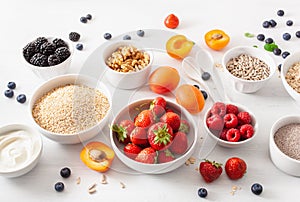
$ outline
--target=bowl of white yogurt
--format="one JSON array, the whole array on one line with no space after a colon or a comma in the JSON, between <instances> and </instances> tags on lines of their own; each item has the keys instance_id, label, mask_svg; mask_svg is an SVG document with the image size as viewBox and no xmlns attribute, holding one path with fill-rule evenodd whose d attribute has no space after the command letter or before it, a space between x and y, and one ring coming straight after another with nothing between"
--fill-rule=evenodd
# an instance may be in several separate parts
<instances>
[{"instance_id":1,"label":"bowl of white yogurt","mask_svg":"<svg viewBox=\"0 0 300 202\"><path fill-rule=\"evenodd\" d=\"M9 177L18 177L27 173L33 169L37 164L40 158L42 151L43 146L42 141L41 135L36 131L30 127L22 124L8 124L10 125L1 126L0 129L0 176Z\"/></svg>"}]
</instances>

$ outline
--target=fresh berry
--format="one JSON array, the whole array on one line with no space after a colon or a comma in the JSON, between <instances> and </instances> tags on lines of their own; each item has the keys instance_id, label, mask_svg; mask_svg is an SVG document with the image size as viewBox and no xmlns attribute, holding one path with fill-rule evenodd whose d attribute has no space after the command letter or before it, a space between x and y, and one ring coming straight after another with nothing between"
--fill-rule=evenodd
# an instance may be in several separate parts
<instances>
[{"instance_id":1,"label":"fresh berry","mask_svg":"<svg viewBox=\"0 0 300 202\"><path fill-rule=\"evenodd\" d=\"M252 194L253 193L256 195L260 195L261 194L263 190L263 186L262 185L258 183L254 183L251 187Z\"/></svg>"},{"instance_id":2,"label":"fresh berry","mask_svg":"<svg viewBox=\"0 0 300 202\"><path fill-rule=\"evenodd\" d=\"M55 38L52 42L55 46L57 48L63 47L67 47L68 49L68 46L64 40L57 38Z\"/></svg>"},{"instance_id":3,"label":"fresh berry","mask_svg":"<svg viewBox=\"0 0 300 202\"><path fill-rule=\"evenodd\" d=\"M299 38L300 38L300 31L297 31L295 34L296 37Z\"/></svg>"},{"instance_id":4,"label":"fresh berry","mask_svg":"<svg viewBox=\"0 0 300 202\"><path fill-rule=\"evenodd\" d=\"M267 38L266 40L265 38L265 43L270 44L271 44L275 41L271 38Z\"/></svg>"},{"instance_id":5,"label":"fresh berry","mask_svg":"<svg viewBox=\"0 0 300 202\"><path fill-rule=\"evenodd\" d=\"M144 110L140 112L137 116L134 121L135 126L140 127L147 128L151 126L155 121L155 118L151 110Z\"/></svg>"},{"instance_id":6,"label":"fresh berry","mask_svg":"<svg viewBox=\"0 0 300 202\"><path fill-rule=\"evenodd\" d=\"M124 37L123 35L123 40L131 40L131 36L127 35L125 35Z\"/></svg>"},{"instance_id":7,"label":"fresh berry","mask_svg":"<svg viewBox=\"0 0 300 202\"><path fill-rule=\"evenodd\" d=\"M86 17L87 20L91 20L92 19L92 15L91 14L87 14Z\"/></svg>"},{"instance_id":8,"label":"fresh berry","mask_svg":"<svg viewBox=\"0 0 300 202\"><path fill-rule=\"evenodd\" d=\"M203 74L201 76L204 81L209 80L211 76L208 72L203 72Z\"/></svg>"},{"instance_id":9,"label":"fresh berry","mask_svg":"<svg viewBox=\"0 0 300 202\"><path fill-rule=\"evenodd\" d=\"M232 113L228 113L230 114L226 114L223 119L224 120L224 124L226 128L235 128L238 124L238 119L236 115Z\"/></svg>"},{"instance_id":10,"label":"fresh berry","mask_svg":"<svg viewBox=\"0 0 300 202\"><path fill-rule=\"evenodd\" d=\"M48 62L49 66L53 66L61 63L60 58L56 55L50 55L48 58Z\"/></svg>"},{"instance_id":11,"label":"fresh berry","mask_svg":"<svg viewBox=\"0 0 300 202\"><path fill-rule=\"evenodd\" d=\"M192 85L198 89L200 89L199 85L196 84Z\"/></svg>"},{"instance_id":12,"label":"fresh berry","mask_svg":"<svg viewBox=\"0 0 300 202\"><path fill-rule=\"evenodd\" d=\"M262 41L266 40L265 39L265 36L262 34L258 34L257 36L257 40Z\"/></svg>"},{"instance_id":13,"label":"fresh berry","mask_svg":"<svg viewBox=\"0 0 300 202\"><path fill-rule=\"evenodd\" d=\"M212 114L216 114L221 116L223 117L226 113L226 105L224 103L220 102L215 102L210 111Z\"/></svg>"},{"instance_id":14,"label":"fresh berry","mask_svg":"<svg viewBox=\"0 0 300 202\"><path fill-rule=\"evenodd\" d=\"M10 89L6 90L5 89L4 95L9 98L12 98L14 95L14 91Z\"/></svg>"},{"instance_id":15,"label":"fresh berry","mask_svg":"<svg viewBox=\"0 0 300 202\"><path fill-rule=\"evenodd\" d=\"M269 21L264 21L262 25L264 28L269 28L270 26L270 25Z\"/></svg>"},{"instance_id":16,"label":"fresh berry","mask_svg":"<svg viewBox=\"0 0 300 202\"><path fill-rule=\"evenodd\" d=\"M60 174L63 178L66 178L70 177L71 173L71 169L67 167L65 167L61 169Z\"/></svg>"},{"instance_id":17,"label":"fresh berry","mask_svg":"<svg viewBox=\"0 0 300 202\"><path fill-rule=\"evenodd\" d=\"M288 20L287 22L286 20L286 25L288 26L292 26L293 25L293 21L292 20Z\"/></svg>"},{"instance_id":18,"label":"fresh berry","mask_svg":"<svg viewBox=\"0 0 300 202\"><path fill-rule=\"evenodd\" d=\"M7 87L10 89L15 89L16 87L16 83L14 82L8 82Z\"/></svg>"},{"instance_id":19,"label":"fresh berry","mask_svg":"<svg viewBox=\"0 0 300 202\"><path fill-rule=\"evenodd\" d=\"M226 104L226 114L227 114L231 113L236 115L240 112L239 111L238 107L232 104Z\"/></svg>"},{"instance_id":20,"label":"fresh berry","mask_svg":"<svg viewBox=\"0 0 300 202\"><path fill-rule=\"evenodd\" d=\"M178 132L173 135L175 136L171 145L169 148L172 153L181 155L185 153L188 148L188 140L186 134L182 132Z\"/></svg>"},{"instance_id":21,"label":"fresh berry","mask_svg":"<svg viewBox=\"0 0 300 202\"><path fill-rule=\"evenodd\" d=\"M64 189L64 184L61 182L57 182L54 187L57 192L62 192Z\"/></svg>"},{"instance_id":22,"label":"fresh berry","mask_svg":"<svg viewBox=\"0 0 300 202\"><path fill-rule=\"evenodd\" d=\"M150 110L152 111L155 117L155 120L159 120L160 117L166 112L165 108L161 107L163 106L157 105L153 105Z\"/></svg>"},{"instance_id":23,"label":"fresh berry","mask_svg":"<svg viewBox=\"0 0 300 202\"><path fill-rule=\"evenodd\" d=\"M34 42L31 42L27 44L23 49L23 55L25 59L29 62L31 58L36 52L36 46Z\"/></svg>"},{"instance_id":24,"label":"fresh berry","mask_svg":"<svg viewBox=\"0 0 300 202\"><path fill-rule=\"evenodd\" d=\"M137 33L138 36L143 37L145 33L143 30L138 30Z\"/></svg>"},{"instance_id":25,"label":"fresh berry","mask_svg":"<svg viewBox=\"0 0 300 202\"><path fill-rule=\"evenodd\" d=\"M48 56L53 54L56 48L55 45L49 42L47 42L43 43L40 47L40 51L39 52L44 55Z\"/></svg>"},{"instance_id":26,"label":"fresh berry","mask_svg":"<svg viewBox=\"0 0 300 202\"><path fill-rule=\"evenodd\" d=\"M223 118L219 115L217 114L212 114L209 118L208 117L206 121L207 127L211 130L222 130L224 126Z\"/></svg>"},{"instance_id":27,"label":"fresh berry","mask_svg":"<svg viewBox=\"0 0 300 202\"><path fill-rule=\"evenodd\" d=\"M161 150L168 148L171 144L173 140L174 136L172 128L166 123L160 122L158 122L154 124L148 129L148 140L152 148L158 151Z\"/></svg>"},{"instance_id":28,"label":"fresh berry","mask_svg":"<svg viewBox=\"0 0 300 202\"><path fill-rule=\"evenodd\" d=\"M156 118L158 118L162 116L166 111L166 104L167 104L165 99L162 97L156 97L155 99L151 101L150 105L150 109L154 114Z\"/></svg>"},{"instance_id":29,"label":"fresh berry","mask_svg":"<svg viewBox=\"0 0 300 202\"><path fill-rule=\"evenodd\" d=\"M280 73L281 70L282 64L279 64L277 68Z\"/></svg>"},{"instance_id":30,"label":"fresh berry","mask_svg":"<svg viewBox=\"0 0 300 202\"><path fill-rule=\"evenodd\" d=\"M70 32L69 35L69 39L74 42L75 42L79 41L80 37L80 34L76 32Z\"/></svg>"},{"instance_id":31,"label":"fresh berry","mask_svg":"<svg viewBox=\"0 0 300 202\"><path fill-rule=\"evenodd\" d=\"M180 126L181 121L180 120L180 116L176 113L172 112L168 112L164 114L160 119L160 121L166 123L171 127L174 132L178 131L178 130Z\"/></svg>"},{"instance_id":32,"label":"fresh berry","mask_svg":"<svg viewBox=\"0 0 300 202\"><path fill-rule=\"evenodd\" d=\"M16 102L22 103L22 104L26 102L26 95L22 94L19 94L16 99L18 101Z\"/></svg>"},{"instance_id":33,"label":"fresh berry","mask_svg":"<svg viewBox=\"0 0 300 202\"><path fill-rule=\"evenodd\" d=\"M282 10L278 10L277 13L278 16L283 16L284 15L284 11Z\"/></svg>"},{"instance_id":34,"label":"fresh berry","mask_svg":"<svg viewBox=\"0 0 300 202\"><path fill-rule=\"evenodd\" d=\"M126 144L123 150L125 155L130 158L133 159L135 159L137 156L142 150L142 148L132 143L128 143L127 146Z\"/></svg>"},{"instance_id":35,"label":"fresh berry","mask_svg":"<svg viewBox=\"0 0 300 202\"><path fill-rule=\"evenodd\" d=\"M283 35L283 39L286 40L290 40L291 39L291 35L288 33L284 33Z\"/></svg>"},{"instance_id":36,"label":"fresh berry","mask_svg":"<svg viewBox=\"0 0 300 202\"><path fill-rule=\"evenodd\" d=\"M218 163L214 161L213 161L206 160L201 162L199 167L199 171L201 175L205 181L205 182L209 183L214 181L219 178L219 177L222 173L223 169L222 168L222 164Z\"/></svg>"},{"instance_id":37,"label":"fresh berry","mask_svg":"<svg viewBox=\"0 0 300 202\"><path fill-rule=\"evenodd\" d=\"M145 147L149 145L148 143L147 132L146 128L139 127L135 127L131 133L130 134L130 139L132 143L142 147Z\"/></svg>"},{"instance_id":38,"label":"fresh berry","mask_svg":"<svg viewBox=\"0 0 300 202\"><path fill-rule=\"evenodd\" d=\"M85 17L80 17L80 22L85 23L87 23L87 18Z\"/></svg>"},{"instance_id":39,"label":"fresh berry","mask_svg":"<svg viewBox=\"0 0 300 202\"><path fill-rule=\"evenodd\" d=\"M271 27L275 27L277 24L275 20L271 19L269 22L269 23Z\"/></svg>"},{"instance_id":40,"label":"fresh berry","mask_svg":"<svg viewBox=\"0 0 300 202\"><path fill-rule=\"evenodd\" d=\"M77 44L76 45L76 49L79 50L83 50L83 44L79 43Z\"/></svg>"},{"instance_id":41,"label":"fresh berry","mask_svg":"<svg viewBox=\"0 0 300 202\"><path fill-rule=\"evenodd\" d=\"M224 128L220 134L219 138L223 140L227 141L226 135L228 130L230 129Z\"/></svg>"},{"instance_id":42,"label":"fresh berry","mask_svg":"<svg viewBox=\"0 0 300 202\"><path fill-rule=\"evenodd\" d=\"M241 134L240 136L240 131L238 129L234 128L231 128L227 131L226 136L227 141L232 142L238 142L240 140Z\"/></svg>"},{"instance_id":43,"label":"fresh berry","mask_svg":"<svg viewBox=\"0 0 300 202\"><path fill-rule=\"evenodd\" d=\"M254 130L252 125L250 124L245 124L241 126L239 130L240 132L240 134L243 139L247 139L252 137L254 133Z\"/></svg>"},{"instance_id":44,"label":"fresh berry","mask_svg":"<svg viewBox=\"0 0 300 202\"><path fill-rule=\"evenodd\" d=\"M156 163L156 159L157 155L156 150L151 147L146 147L148 148L145 148L139 153L138 154L135 159L135 160L139 162L148 164L152 164Z\"/></svg>"},{"instance_id":45,"label":"fresh berry","mask_svg":"<svg viewBox=\"0 0 300 202\"><path fill-rule=\"evenodd\" d=\"M175 158L171 151L167 149L166 150L160 151L158 154L158 155L157 159L158 163L164 163L173 161Z\"/></svg>"},{"instance_id":46,"label":"fresh berry","mask_svg":"<svg viewBox=\"0 0 300 202\"><path fill-rule=\"evenodd\" d=\"M198 189L198 196L202 198L205 198L208 194L207 190L205 188L202 188Z\"/></svg>"},{"instance_id":47,"label":"fresh berry","mask_svg":"<svg viewBox=\"0 0 300 202\"><path fill-rule=\"evenodd\" d=\"M179 127L178 131L182 132L186 134L188 134L190 130L190 125L188 121L184 119L181 119L180 123L180 127Z\"/></svg>"},{"instance_id":48,"label":"fresh berry","mask_svg":"<svg viewBox=\"0 0 300 202\"><path fill-rule=\"evenodd\" d=\"M71 54L68 48L64 47L59 47L61 48L57 48L55 51L55 54L60 58L61 62L62 62L68 58Z\"/></svg>"},{"instance_id":49,"label":"fresh berry","mask_svg":"<svg viewBox=\"0 0 300 202\"><path fill-rule=\"evenodd\" d=\"M243 112L239 112L237 116L238 117L239 125L250 124L252 120L251 117L251 116L248 112L244 111Z\"/></svg>"},{"instance_id":50,"label":"fresh berry","mask_svg":"<svg viewBox=\"0 0 300 202\"><path fill-rule=\"evenodd\" d=\"M116 124L112 125L111 130L113 131L117 138L120 143L127 144L130 140L130 135L132 131L133 131L135 127L134 123L130 120L122 120L119 124L119 125Z\"/></svg>"},{"instance_id":51,"label":"fresh berry","mask_svg":"<svg viewBox=\"0 0 300 202\"><path fill-rule=\"evenodd\" d=\"M225 166L225 170L227 175L230 179L235 180L242 178L246 172L247 168L246 162L240 158L236 157L232 157L227 160Z\"/></svg>"},{"instance_id":52,"label":"fresh berry","mask_svg":"<svg viewBox=\"0 0 300 202\"><path fill-rule=\"evenodd\" d=\"M282 52L282 58L284 59L290 55L291 54L287 51L283 51L285 52Z\"/></svg>"},{"instance_id":53,"label":"fresh berry","mask_svg":"<svg viewBox=\"0 0 300 202\"><path fill-rule=\"evenodd\" d=\"M201 91L201 92L205 100L208 98L208 95L206 91L202 90Z\"/></svg>"},{"instance_id":54,"label":"fresh berry","mask_svg":"<svg viewBox=\"0 0 300 202\"><path fill-rule=\"evenodd\" d=\"M112 38L112 35L109 33L105 33L104 35L104 39L108 40Z\"/></svg>"},{"instance_id":55,"label":"fresh berry","mask_svg":"<svg viewBox=\"0 0 300 202\"><path fill-rule=\"evenodd\" d=\"M281 55L281 51L282 53L281 49L277 48L276 47L273 51L274 55Z\"/></svg>"},{"instance_id":56,"label":"fresh berry","mask_svg":"<svg viewBox=\"0 0 300 202\"><path fill-rule=\"evenodd\" d=\"M152 100L150 104L150 108L153 106L158 105L164 108L166 108L167 103L165 99L162 97L156 97L156 98Z\"/></svg>"},{"instance_id":57,"label":"fresh berry","mask_svg":"<svg viewBox=\"0 0 300 202\"><path fill-rule=\"evenodd\" d=\"M35 49L36 47L35 51L37 54L40 50L40 48L42 44L48 42L47 38L43 37L39 37L33 42L35 45Z\"/></svg>"},{"instance_id":58,"label":"fresh berry","mask_svg":"<svg viewBox=\"0 0 300 202\"><path fill-rule=\"evenodd\" d=\"M47 56L40 53L37 53L33 55L30 60L30 63L33 65L42 67L49 66L48 62L48 58Z\"/></svg>"}]
</instances>

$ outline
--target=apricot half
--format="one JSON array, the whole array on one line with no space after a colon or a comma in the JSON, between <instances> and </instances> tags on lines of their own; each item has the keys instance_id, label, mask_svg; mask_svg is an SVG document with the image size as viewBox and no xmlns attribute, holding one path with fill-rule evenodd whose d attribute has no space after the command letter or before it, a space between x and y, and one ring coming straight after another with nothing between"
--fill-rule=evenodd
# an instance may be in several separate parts
<instances>
[{"instance_id":1,"label":"apricot half","mask_svg":"<svg viewBox=\"0 0 300 202\"><path fill-rule=\"evenodd\" d=\"M166 50L168 54L172 57L176 59L182 59L186 57L190 52L192 49L194 45L194 42L189 40L183 35L177 35L173 36L167 41L166 46Z\"/></svg>"}]
</instances>

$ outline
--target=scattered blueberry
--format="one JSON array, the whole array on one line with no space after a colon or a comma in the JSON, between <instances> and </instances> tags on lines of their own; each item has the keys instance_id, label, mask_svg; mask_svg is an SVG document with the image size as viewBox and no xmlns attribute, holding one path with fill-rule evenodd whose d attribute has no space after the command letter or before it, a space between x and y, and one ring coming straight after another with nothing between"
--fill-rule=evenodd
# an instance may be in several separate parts
<instances>
[{"instance_id":1,"label":"scattered blueberry","mask_svg":"<svg viewBox=\"0 0 300 202\"><path fill-rule=\"evenodd\" d=\"M282 53L281 49L277 48L276 47L273 51L274 55L281 55L281 51Z\"/></svg>"},{"instance_id":2,"label":"scattered blueberry","mask_svg":"<svg viewBox=\"0 0 300 202\"><path fill-rule=\"evenodd\" d=\"M206 91L202 90L201 91L201 92L205 100L208 98L208 95Z\"/></svg>"},{"instance_id":3,"label":"scattered blueberry","mask_svg":"<svg viewBox=\"0 0 300 202\"><path fill-rule=\"evenodd\" d=\"M271 19L269 22L269 23L271 27L275 27L277 24L275 20Z\"/></svg>"},{"instance_id":4,"label":"scattered blueberry","mask_svg":"<svg viewBox=\"0 0 300 202\"><path fill-rule=\"evenodd\" d=\"M14 82L8 82L7 87L10 89L15 89L16 87L16 83Z\"/></svg>"},{"instance_id":5,"label":"scattered blueberry","mask_svg":"<svg viewBox=\"0 0 300 202\"><path fill-rule=\"evenodd\" d=\"M143 30L138 30L137 33L138 36L143 37L145 33Z\"/></svg>"},{"instance_id":6,"label":"scattered blueberry","mask_svg":"<svg viewBox=\"0 0 300 202\"><path fill-rule=\"evenodd\" d=\"M83 44L79 43L77 44L76 45L76 49L78 50L82 50L83 48Z\"/></svg>"},{"instance_id":7,"label":"scattered blueberry","mask_svg":"<svg viewBox=\"0 0 300 202\"><path fill-rule=\"evenodd\" d=\"M19 94L16 99L17 99L18 102L23 104L24 103L26 102L26 96L23 94Z\"/></svg>"},{"instance_id":8,"label":"scattered blueberry","mask_svg":"<svg viewBox=\"0 0 300 202\"><path fill-rule=\"evenodd\" d=\"M80 22L85 23L87 23L87 18L85 17L81 17L80 20Z\"/></svg>"},{"instance_id":9,"label":"scattered blueberry","mask_svg":"<svg viewBox=\"0 0 300 202\"><path fill-rule=\"evenodd\" d=\"M198 89L200 89L199 85L196 84L192 85Z\"/></svg>"},{"instance_id":10,"label":"scattered blueberry","mask_svg":"<svg viewBox=\"0 0 300 202\"><path fill-rule=\"evenodd\" d=\"M292 26L293 25L293 21L292 20L288 20L286 23L287 26Z\"/></svg>"},{"instance_id":11,"label":"scattered blueberry","mask_svg":"<svg viewBox=\"0 0 300 202\"><path fill-rule=\"evenodd\" d=\"M297 31L295 34L297 38L300 38L300 31Z\"/></svg>"},{"instance_id":12,"label":"scattered blueberry","mask_svg":"<svg viewBox=\"0 0 300 202\"><path fill-rule=\"evenodd\" d=\"M275 41L271 38L267 38L265 41L265 43L270 44L274 42Z\"/></svg>"},{"instance_id":13,"label":"scattered blueberry","mask_svg":"<svg viewBox=\"0 0 300 202\"><path fill-rule=\"evenodd\" d=\"M87 20L91 20L92 19L92 15L91 14L87 14L86 17Z\"/></svg>"},{"instance_id":14,"label":"scattered blueberry","mask_svg":"<svg viewBox=\"0 0 300 202\"><path fill-rule=\"evenodd\" d=\"M54 187L57 192L62 192L64 189L64 184L61 182L57 182Z\"/></svg>"},{"instance_id":15,"label":"scattered blueberry","mask_svg":"<svg viewBox=\"0 0 300 202\"><path fill-rule=\"evenodd\" d=\"M204 188L200 188L198 191L198 196L202 198L205 198L208 194L207 190Z\"/></svg>"},{"instance_id":16,"label":"scattered blueberry","mask_svg":"<svg viewBox=\"0 0 300 202\"><path fill-rule=\"evenodd\" d=\"M105 39L108 40L112 38L112 35L109 33L105 33L104 36Z\"/></svg>"},{"instance_id":17,"label":"scattered blueberry","mask_svg":"<svg viewBox=\"0 0 300 202\"><path fill-rule=\"evenodd\" d=\"M282 64L279 64L278 67L277 66L279 73L281 70Z\"/></svg>"},{"instance_id":18,"label":"scattered blueberry","mask_svg":"<svg viewBox=\"0 0 300 202\"><path fill-rule=\"evenodd\" d=\"M201 77L202 77L202 78L204 81L209 80L211 76L208 72L204 72Z\"/></svg>"},{"instance_id":19,"label":"scattered blueberry","mask_svg":"<svg viewBox=\"0 0 300 202\"><path fill-rule=\"evenodd\" d=\"M131 36L127 35L126 34L123 38L123 40L131 40Z\"/></svg>"},{"instance_id":20,"label":"scattered blueberry","mask_svg":"<svg viewBox=\"0 0 300 202\"><path fill-rule=\"evenodd\" d=\"M9 98L12 98L14 95L14 91L10 89L6 90L5 89L4 95Z\"/></svg>"},{"instance_id":21,"label":"scattered blueberry","mask_svg":"<svg viewBox=\"0 0 300 202\"><path fill-rule=\"evenodd\" d=\"M283 16L284 15L284 11L282 10L278 10L277 13L278 16Z\"/></svg>"},{"instance_id":22,"label":"scattered blueberry","mask_svg":"<svg viewBox=\"0 0 300 202\"><path fill-rule=\"evenodd\" d=\"M266 40L265 39L265 36L262 34L258 34L257 36L257 40L262 41Z\"/></svg>"},{"instance_id":23,"label":"scattered blueberry","mask_svg":"<svg viewBox=\"0 0 300 202\"><path fill-rule=\"evenodd\" d=\"M251 187L251 191L256 195L260 195L261 194L263 190L263 186L262 185L258 183L254 183Z\"/></svg>"},{"instance_id":24,"label":"scattered blueberry","mask_svg":"<svg viewBox=\"0 0 300 202\"><path fill-rule=\"evenodd\" d=\"M282 54L282 58L284 58L284 59L291 54L287 51L284 51Z\"/></svg>"},{"instance_id":25,"label":"scattered blueberry","mask_svg":"<svg viewBox=\"0 0 300 202\"><path fill-rule=\"evenodd\" d=\"M270 26L270 25L269 21L264 21L262 25L264 28L269 28Z\"/></svg>"},{"instance_id":26,"label":"scattered blueberry","mask_svg":"<svg viewBox=\"0 0 300 202\"><path fill-rule=\"evenodd\" d=\"M291 39L291 35L288 33L284 33L283 35L283 39L286 40L290 40Z\"/></svg>"},{"instance_id":27,"label":"scattered blueberry","mask_svg":"<svg viewBox=\"0 0 300 202\"><path fill-rule=\"evenodd\" d=\"M63 178L67 178L71 175L71 171L70 168L66 167L65 167L61 169L60 174Z\"/></svg>"}]
</instances>

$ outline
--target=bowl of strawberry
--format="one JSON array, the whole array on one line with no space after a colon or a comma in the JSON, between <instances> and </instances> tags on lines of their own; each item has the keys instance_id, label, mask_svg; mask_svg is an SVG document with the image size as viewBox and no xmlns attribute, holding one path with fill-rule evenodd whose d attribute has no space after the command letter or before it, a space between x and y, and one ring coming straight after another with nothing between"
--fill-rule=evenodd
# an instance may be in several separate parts
<instances>
[{"instance_id":1,"label":"bowl of strawberry","mask_svg":"<svg viewBox=\"0 0 300 202\"><path fill-rule=\"evenodd\" d=\"M159 174L169 172L183 165L191 156L195 150L197 141L197 128L193 119L189 112L179 105L162 97L143 99L135 101L126 106L117 113L110 125L110 133L111 143L117 157L126 165L136 171L149 174Z\"/></svg>"},{"instance_id":2,"label":"bowl of strawberry","mask_svg":"<svg viewBox=\"0 0 300 202\"><path fill-rule=\"evenodd\" d=\"M219 145L226 147L232 148L239 147L251 141L257 132L257 128L258 126L255 118L253 114L245 107L241 105L234 103L229 103L217 102L205 113L204 120L204 126L210 137L216 140Z\"/></svg>"}]
</instances>

